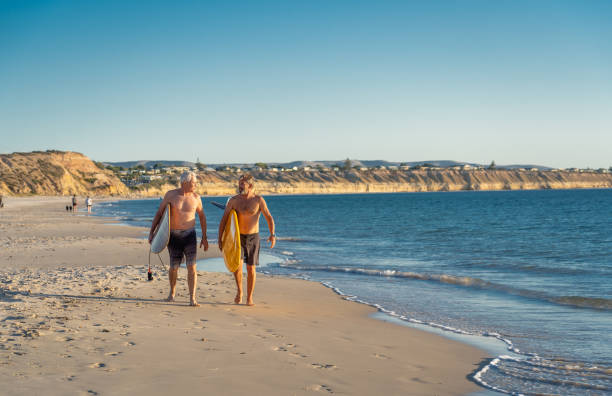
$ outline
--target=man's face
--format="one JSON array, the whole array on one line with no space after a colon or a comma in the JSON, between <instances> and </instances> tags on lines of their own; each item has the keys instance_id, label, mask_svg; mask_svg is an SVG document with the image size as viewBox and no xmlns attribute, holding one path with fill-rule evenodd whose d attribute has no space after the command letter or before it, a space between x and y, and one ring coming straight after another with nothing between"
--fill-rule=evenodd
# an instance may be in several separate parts
<instances>
[{"instance_id":1,"label":"man's face","mask_svg":"<svg viewBox=\"0 0 612 396\"><path fill-rule=\"evenodd\" d=\"M196 184L196 181L193 179L189 180L189 181L182 183L183 189L187 192L193 192L195 188Z\"/></svg>"},{"instance_id":2,"label":"man's face","mask_svg":"<svg viewBox=\"0 0 612 396\"><path fill-rule=\"evenodd\" d=\"M243 178L240 178L239 181L239 193L242 195L247 195L250 190L252 186Z\"/></svg>"}]
</instances>

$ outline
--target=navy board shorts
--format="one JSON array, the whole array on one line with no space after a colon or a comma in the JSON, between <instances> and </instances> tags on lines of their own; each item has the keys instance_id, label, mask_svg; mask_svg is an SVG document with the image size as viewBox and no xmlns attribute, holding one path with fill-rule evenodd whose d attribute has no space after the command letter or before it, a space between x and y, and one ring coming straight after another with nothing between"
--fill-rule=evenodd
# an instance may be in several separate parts
<instances>
[{"instance_id":1,"label":"navy board shorts","mask_svg":"<svg viewBox=\"0 0 612 396\"><path fill-rule=\"evenodd\" d=\"M170 266L174 268L180 266L184 255L185 259L186 265L190 265L195 264L197 252L197 240L195 228L192 228L187 230L171 230L169 242L167 247L170 255Z\"/></svg>"},{"instance_id":2,"label":"navy board shorts","mask_svg":"<svg viewBox=\"0 0 612 396\"><path fill-rule=\"evenodd\" d=\"M247 265L253 265L257 266L259 262L260 240L259 233L252 234L240 234L241 253L241 257Z\"/></svg>"}]
</instances>

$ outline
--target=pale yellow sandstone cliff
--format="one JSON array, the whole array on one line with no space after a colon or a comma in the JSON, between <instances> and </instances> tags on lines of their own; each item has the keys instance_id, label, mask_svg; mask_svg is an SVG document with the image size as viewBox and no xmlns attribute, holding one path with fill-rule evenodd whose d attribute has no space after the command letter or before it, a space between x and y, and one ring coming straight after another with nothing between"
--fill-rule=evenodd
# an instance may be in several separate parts
<instances>
[{"instance_id":1,"label":"pale yellow sandstone cliff","mask_svg":"<svg viewBox=\"0 0 612 396\"><path fill-rule=\"evenodd\" d=\"M488 169L426 169L404 170L374 169L363 171L352 169L347 171L319 170L284 172L262 171L252 172L257 181L257 190L263 194L319 194L413 192L436 191L567 189L584 188L612 188L612 173L553 171L539 171ZM149 184L143 184L128 189L113 172L99 167L87 157L78 153L49 151L47 152L19 153L0 155L0 194L9 195L82 195L136 197L159 197L170 189L178 187L178 174L165 175L163 179ZM203 195L230 195L235 193L239 173L224 172L198 172L198 192Z\"/></svg>"},{"instance_id":2,"label":"pale yellow sandstone cliff","mask_svg":"<svg viewBox=\"0 0 612 396\"><path fill-rule=\"evenodd\" d=\"M129 194L129 189L110 171L96 166L92 160L80 153L72 152L46 151L48 152L15 153L6 155L0 155L0 194L9 195L85 195L108 196L112 195L123 196Z\"/></svg>"},{"instance_id":3,"label":"pale yellow sandstone cliff","mask_svg":"<svg viewBox=\"0 0 612 396\"><path fill-rule=\"evenodd\" d=\"M277 172L252 172L257 181L256 189L263 194L316 194L361 193L418 192L433 191L494 190L572 189L577 188L612 188L612 173L587 173L569 172L502 170L459 170L443 169L441 170L423 170L395 171L385 170L321 172L317 171L301 171L285 173ZM228 195L236 193L238 174L222 172L198 173L198 193L206 195ZM159 196L169 189L178 187L175 185L165 184L154 188L144 185L136 194L142 196Z\"/></svg>"}]
</instances>

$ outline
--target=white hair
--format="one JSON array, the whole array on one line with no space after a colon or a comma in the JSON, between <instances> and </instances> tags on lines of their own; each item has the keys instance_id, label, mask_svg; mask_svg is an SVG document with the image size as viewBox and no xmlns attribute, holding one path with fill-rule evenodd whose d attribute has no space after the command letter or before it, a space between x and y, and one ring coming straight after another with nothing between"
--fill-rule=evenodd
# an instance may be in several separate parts
<instances>
[{"instance_id":1,"label":"white hair","mask_svg":"<svg viewBox=\"0 0 612 396\"><path fill-rule=\"evenodd\" d=\"M181 184L189 182L192 180L196 181L196 176L194 172L188 171L187 171L181 174L180 181Z\"/></svg>"}]
</instances>

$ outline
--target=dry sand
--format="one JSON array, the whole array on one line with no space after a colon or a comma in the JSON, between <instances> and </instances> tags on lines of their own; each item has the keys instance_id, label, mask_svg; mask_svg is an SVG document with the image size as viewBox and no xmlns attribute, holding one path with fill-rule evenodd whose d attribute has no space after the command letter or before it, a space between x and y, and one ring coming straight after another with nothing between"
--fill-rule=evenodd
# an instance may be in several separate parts
<instances>
[{"instance_id":1,"label":"dry sand","mask_svg":"<svg viewBox=\"0 0 612 396\"><path fill-rule=\"evenodd\" d=\"M425 332L369 318L374 308L345 300L318 283L259 275L255 292L256 306L233 305L235 286L231 274L199 272L197 295L201 308L189 307L185 268L179 271L176 303L162 302L168 291L165 270L157 259L153 282L146 282L148 244L144 238L148 229L110 225L108 220L66 213L67 198L10 198L0 213L0 394L89 395L165 395L169 393L283 395L324 394L373 395L462 395L481 389L467 378L489 356L481 350ZM211 249L209 256L219 253Z\"/></svg>"}]
</instances>

